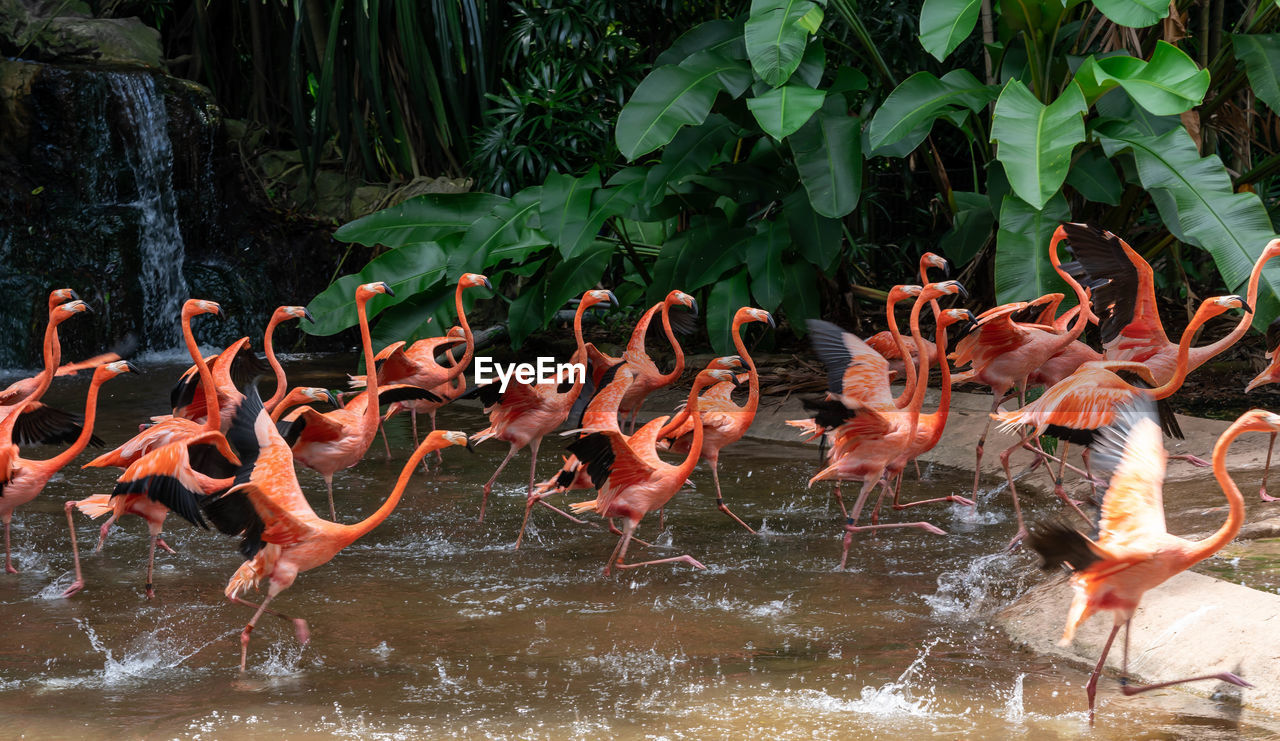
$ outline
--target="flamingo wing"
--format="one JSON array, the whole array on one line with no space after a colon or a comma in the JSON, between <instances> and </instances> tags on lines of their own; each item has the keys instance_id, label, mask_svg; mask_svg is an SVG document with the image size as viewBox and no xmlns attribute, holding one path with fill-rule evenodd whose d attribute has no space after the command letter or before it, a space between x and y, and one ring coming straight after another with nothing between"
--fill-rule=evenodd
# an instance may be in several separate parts
<instances>
[{"instance_id":1,"label":"flamingo wing","mask_svg":"<svg viewBox=\"0 0 1280 741\"><path fill-rule=\"evenodd\" d=\"M418 373L421 369L419 364L409 357L403 347L403 343L398 343L399 347L393 345L390 353L384 350L385 356L378 362L377 369L379 383L390 384L402 379L408 378Z\"/></svg>"},{"instance_id":2,"label":"flamingo wing","mask_svg":"<svg viewBox=\"0 0 1280 741\"><path fill-rule=\"evenodd\" d=\"M160 503L196 526L206 529L210 527L201 515L200 504L212 482L193 469L189 455L188 444L213 445L229 454L225 441L215 442L211 436L223 437L215 431L186 440L177 441L156 449L134 461L118 479L112 497L140 494Z\"/></svg>"},{"instance_id":3,"label":"flamingo wing","mask_svg":"<svg viewBox=\"0 0 1280 741\"><path fill-rule=\"evenodd\" d=\"M81 415L63 411L39 402L29 402L18 414L13 431L13 441L20 445L51 444L69 444L74 442L82 431L83 419ZM96 435L91 435L90 444L99 448L106 443Z\"/></svg>"},{"instance_id":4,"label":"flamingo wing","mask_svg":"<svg viewBox=\"0 0 1280 741\"><path fill-rule=\"evenodd\" d=\"M1108 231L1085 224L1068 223L1064 225L1068 241L1077 261L1063 265L1071 273L1078 266L1091 281L1093 311L1100 319L1099 328L1103 344L1107 345L1120 336L1146 341L1168 343L1158 313L1155 301L1153 272L1149 264L1122 239Z\"/></svg>"},{"instance_id":5,"label":"flamingo wing","mask_svg":"<svg viewBox=\"0 0 1280 741\"><path fill-rule=\"evenodd\" d=\"M1154 407L1150 400L1144 397L1118 408L1114 423L1103 429L1093 444L1094 460L1101 467L1114 469L1103 503L1098 542L1104 547L1138 546L1146 539L1163 535L1166 531L1162 493L1167 457Z\"/></svg>"},{"instance_id":6,"label":"flamingo wing","mask_svg":"<svg viewBox=\"0 0 1280 741\"><path fill-rule=\"evenodd\" d=\"M885 358L868 346L862 340L831 323L820 320L808 320L813 348L828 371L828 389L831 393L857 397L873 404L892 404L893 400L888 381L889 367Z\"/></svg>"},{"instance_id":7,"label":"flamingo wing","mask_svg":"<svg viewBox=\"0 0 1280 741\"><path fill-rule=\"evenodd\" d=\"M341 421L319 412L309 407L302 407L300 413L290 424L288 433L281 436L287 439L293 439L298 444L318 443L329 442L340 439L345 435L346 429Z\"/></svg>"},{"instance_id":8,"label":"flamingo wing","mask_svg":"<svg viewBox=\"0 0 1280 741\"><path fill-rule=\"evenodd\" d=\"M608 430L587 434L569 444L566 448L587 466L587 472L595 488L603 490L606 486L615 491L648 481L655 471L655 467L641 458L630 446L627 439L619 432ZM646 427L653 425L652 421ZM660 429L660 424L655 427Z\"/></svg>"}]
</instances>

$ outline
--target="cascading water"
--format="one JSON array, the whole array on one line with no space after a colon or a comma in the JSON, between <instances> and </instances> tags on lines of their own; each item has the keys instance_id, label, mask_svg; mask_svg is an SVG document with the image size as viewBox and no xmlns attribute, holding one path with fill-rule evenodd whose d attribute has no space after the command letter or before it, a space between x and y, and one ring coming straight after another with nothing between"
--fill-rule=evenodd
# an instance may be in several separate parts
<instances>
[{"instance_id":1,"label":"cascading water","mask_svg":"<svg viewBox=\"0 0 1280 741\"><path fill-rule=\"evenodd\" d=\"M136 183L136 198L131 204L138 209L138 249L140 261L139 281L144 301L144 344L151 349L167 349L177 346L181 337L175 319L188 292L183 275L184 244L178 220L178 204L173 185L173 151L167 127L168 120L164 98L159 94L153 75L142 73L112 72L108 78L112 101L120 107L122 126L120 134L125 141L126 158Z\"/></svg>"}]
</instances>

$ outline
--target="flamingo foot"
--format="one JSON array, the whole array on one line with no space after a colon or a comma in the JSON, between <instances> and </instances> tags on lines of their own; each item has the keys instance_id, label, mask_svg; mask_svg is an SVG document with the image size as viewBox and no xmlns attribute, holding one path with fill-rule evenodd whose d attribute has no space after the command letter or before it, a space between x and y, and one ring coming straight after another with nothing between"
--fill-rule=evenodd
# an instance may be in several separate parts
<instances>
[{"instance_id":1,"label":"flamingo foot","mask_svg":"<svg viewBox=\"0 0 1280 741\"><path fill-rule=\"evenodd\" d=\"M157 541L157 545L166 551L171 554L176 554L176 551L163 540L163 538L159 538Z\"/></svg>"},{"instance_id":2,"label":"flamingo foot","mask_svg":"<svg viewBox=\"0 0 1280 741\"><path fill-rule=\"evenodd\" d=\"M307 645L310 640L310 633L308 624L305 619L297 618L292 620L294 624L296 638L300 645Z\"/></svg>"},{"instance_id":3,"label":"flamingo foot","mask_svg":"<svg viewBox=\"0 0 1280 741\"><path fill-rule=\"evenodd\" d=\"M1276 497L1270 496L1265 488L1261 488L1259 492L1259 497L1261 501L1266 502L1271 502L1280 501L1280 497Z\"/></svg>"},{"instance_id":4,"label":"flamingo foot","mask_svg":"<svg viewBox=\"0 0 1280 741\"><path fill-rule=\"evenodd\" d=\"M705 570L705 566L688 554L680 556L628 564L619 562L614 565L619 569L630 569L644 566L668 563L682 562L687 563L696 569Z\"/></svg>"},{"instance_id":5,"label":"flamingo foot","mask_svg":"<svg viewBox=\"0 0 1280 741\"><path fill-rule=\"evenodd\" d=\"M1215 679L1230 684L1244 688L1253 688L1252 684L1232 672L1222 672L1213 674L1200 676L1148 685L1129 685L1126 678L1121 678L1121 692L1126 696L1131 696L1153 690L1189 682Z\"/></svg>"},{"instance_id":6,"label":"flamingo foot","mask_svg":"<svg viewBox=\"0 0 1280 741\"><path fill-rule=\"evenodd\" d=\"M918 528L935 535L948 535L945 531L927 522L919 521L920 522L897 523L890 523L878 525L859 526L848 524L844 526L847 535L855 532L871 531L892 528Z\"/></svg>"},{"instance_id":7,"label":"flamingo foot","mask_svg":"<svg viewBox=\"0 0 1280 741\"><path fill-rule=\"evenodd\" d=\"M62 598L68 598L80 592L85 587L85 583L82 579L74 581L67 589L65 589L61 595Z\"/></svg>"},{"instance_id":8,"label":"flamingo foot","mask_svg":"<svg viewBox=\"0 0 1280 741\"><path fill-rule=\"evenodd\" d=\"M752 534L756 534L756 531L748 525L725 505L722 499L717 499L717 508L723 513L728 516Z\"/></svg>"},{"instance_id":9,"label":"flamingo foot","mask_svg":"<svg viewBox=\"0 0 1280 741\"><path fill-rule=\"evenodd\" d=\"M957 495L948 495L943 497L904 503L896 503L892 505L894 510L901 510L920 505L943 502L951 502L967 506L977 506L973 500Z\"/></svg>"},{"instance_id":10,"label":"flamingo foot","mask_svg":"<svg viewBox=\"0 0 1280 741\"><path fill-rule=\"evenodd\" d=\"M7 563L5 569L6 573L11 574L17 574L20 572L16 568L12 566L12 564Z\"/></svg>"},{"instance_id":11,"label":"flamingo foot","mask_svg":"<svg viewBox=\"0 0 1280 741\"><path fill-rule=\"evenodd\" d=\"M1020 527L1015 536L1011 539L1006 547L1007 552L1013 552L1020 548L1023 542L1029 535L1028 530L1024 527Z\"/></svg>"},{"instance_id":12,"label":"flamingo foot","mask_svg":"<svg viewBox=\"0 0 1280 741\"><path fill-rule=\"evenodd\" d=\"M1210 467L1211 463L1197 456L1189 454L1178 455L1170 456L1170 459L1180 459L1196 467Z\"/></svg>"}]
</instances>

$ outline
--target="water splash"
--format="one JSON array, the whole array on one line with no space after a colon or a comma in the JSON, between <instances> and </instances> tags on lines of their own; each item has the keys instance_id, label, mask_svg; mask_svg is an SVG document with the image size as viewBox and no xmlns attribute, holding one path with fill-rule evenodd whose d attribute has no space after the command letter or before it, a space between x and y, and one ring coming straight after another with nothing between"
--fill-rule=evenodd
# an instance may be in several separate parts
<instances>
[{"instance_id":1,"label":"water splash","mask_svg":"<svg viewBox=\"0 0 1280 741\"><path fill-rule=\"evenodd\" d=\"M961 569L944 572L937 578L938 588L934 594L922 596L924 601L932 610L934 617L953 620L971 620L991 615L1009 603L1025 588L1023 576L1017 570L1017 561L1007 553L999 552L976 557Z\"/></svg>"},{"instance_id":2,"label":"water splash","mask_svg":"<svg viewBox=\"0 0 1280 741\"><path fill-rule=\"evenodd\" d=\"M173 320L187 294L187 287L182 272L184 253L184 244L178 221L177 200L173 185L173 152L168 130L168 119L164 98L158 91L154 77L146 73L115 72L108 74L108 83L125 125L120 132L125 144L127 161L135 180L136 198L131 204L138 209L140 273L139 281L144 300L144 336L147 346L153 349L172 348L179 344L181 337Z\"/></svg>"},{"instance_id":3,"label":"water splash","mask_svg":"<svg viewBox=\"0 0 1280 741\"><path fill-rule=\"evenodd\" d=\"M103 667L86 676L47 678L44 683L48 689L62 689L78 687L116 687L141 684L169 675L202 650L225 636L219 636L198 645L191 645L187 640L189 633L181 627L171 627L167 624L140 636L118 657L105 643L91 624L83 618L76 618L75 622L88 639L91 649L105 658Z\"/></svg>"}]
</instances>

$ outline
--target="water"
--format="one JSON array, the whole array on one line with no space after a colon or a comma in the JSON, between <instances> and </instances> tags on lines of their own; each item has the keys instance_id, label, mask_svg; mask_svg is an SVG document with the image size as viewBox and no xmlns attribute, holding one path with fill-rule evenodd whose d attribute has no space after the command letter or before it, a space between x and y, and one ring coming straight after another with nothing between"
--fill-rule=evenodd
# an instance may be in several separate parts
<instances>
[{"instance_id":1,"label":"water","mask_svg":"<svg viewBox=\"0 0 1280 741\"><path fill-rule=\"evenodd\" d=\"M125 142L126 158L136 183L136 199L132 205L138 209L139 282L144 300L144 335L151 349L171 348L181 343L180 333L172 318L179 313L188 292L182 272L184 252L184 244L178 220L178 206L173 184L173 152L168 130L168 120L164 98L158 91L154 76L142 73L115 72L108 75L113 105L119 105L125 124L120 133Z\"/></svg>"},{"instance_id":2,"label":"water","mask_svg":"<svg viewBox=\"0 0 1280 741\"><path fill-rule=\"evenodd\" d=\"M744 442L721 456L726 500L748 523L768 522L768 535L752 536L713 509L709 471L694 472L697 489L679 494L668 509L666 534L647 517L638 535L670 545L632 550L635 559L691 553L709 567L701 573L679 564L602 577L614 537L537 512L535 536L518 552L511 549L521 517L527 457L522 453L499 482L484 524L476 523L481 487L506 448L488 442L473 455L450 448L442 472L416 476L399 509L383 526L295 584L272 605L310 620L313 643L299 648L288 626L266 615L253 635L247 674L238 674L238 634L250 613L223 600L220 592L239 562L233 541L171 519L165 536L179 553L157 556L156 601L142 600L146 531L136 517L115 528L103 553L85 557L86 591L70 600L58 599L50 584L67 584L70 561L61 501L104 490L114 473L70 468L15 519L14 540L23 574L0 577L0 710L9 736L70 737L106 727L127 738L439 738L766 738L991 737L1212 738L1273 736L1275 720L1172 690L1123 699L1113 677L1101 681L1097 727L1089 732L1083 687L1087 669L1017 649L992 623L993 614L1040 578L1031 555L1000 552L1013 530L1004 494L992 495L977 518L952 505L912 510L953 533L948 538L893 531L856 541L846 573L833 571L839 556L838 510L825 491L802 489L815 464L811 449ZM339 516L350 522L379 506L408 451L407 421L396 420L390 430L396 462L384 462L378 441L369 459L334 480ZM116 445L147 415L160 410L177 367L150 366L145 377L121 377L105 387L103 437ZM1170 486L1171 526L1181 532L1213 529L1222 517L1211 486ZM921 484L910 473L903 489L909 499L965 489L968 476L935 467ZM294 384L339 385L333 362L288 362ZM472 431L485 424L477 409L463 407L442 412L442 425ZM84 387L60 380L49 401L79 406ZM321 477L305 470L300 477L316 505L324 506ZM77 517L80 543L91 550L98 523ZM541 470L549 475L563 442L547 440ZM1047 497L1024 497L1033 516L1055 512ZM560 504L590 497L571 493Z\"/></svg>"}]
</instances>

